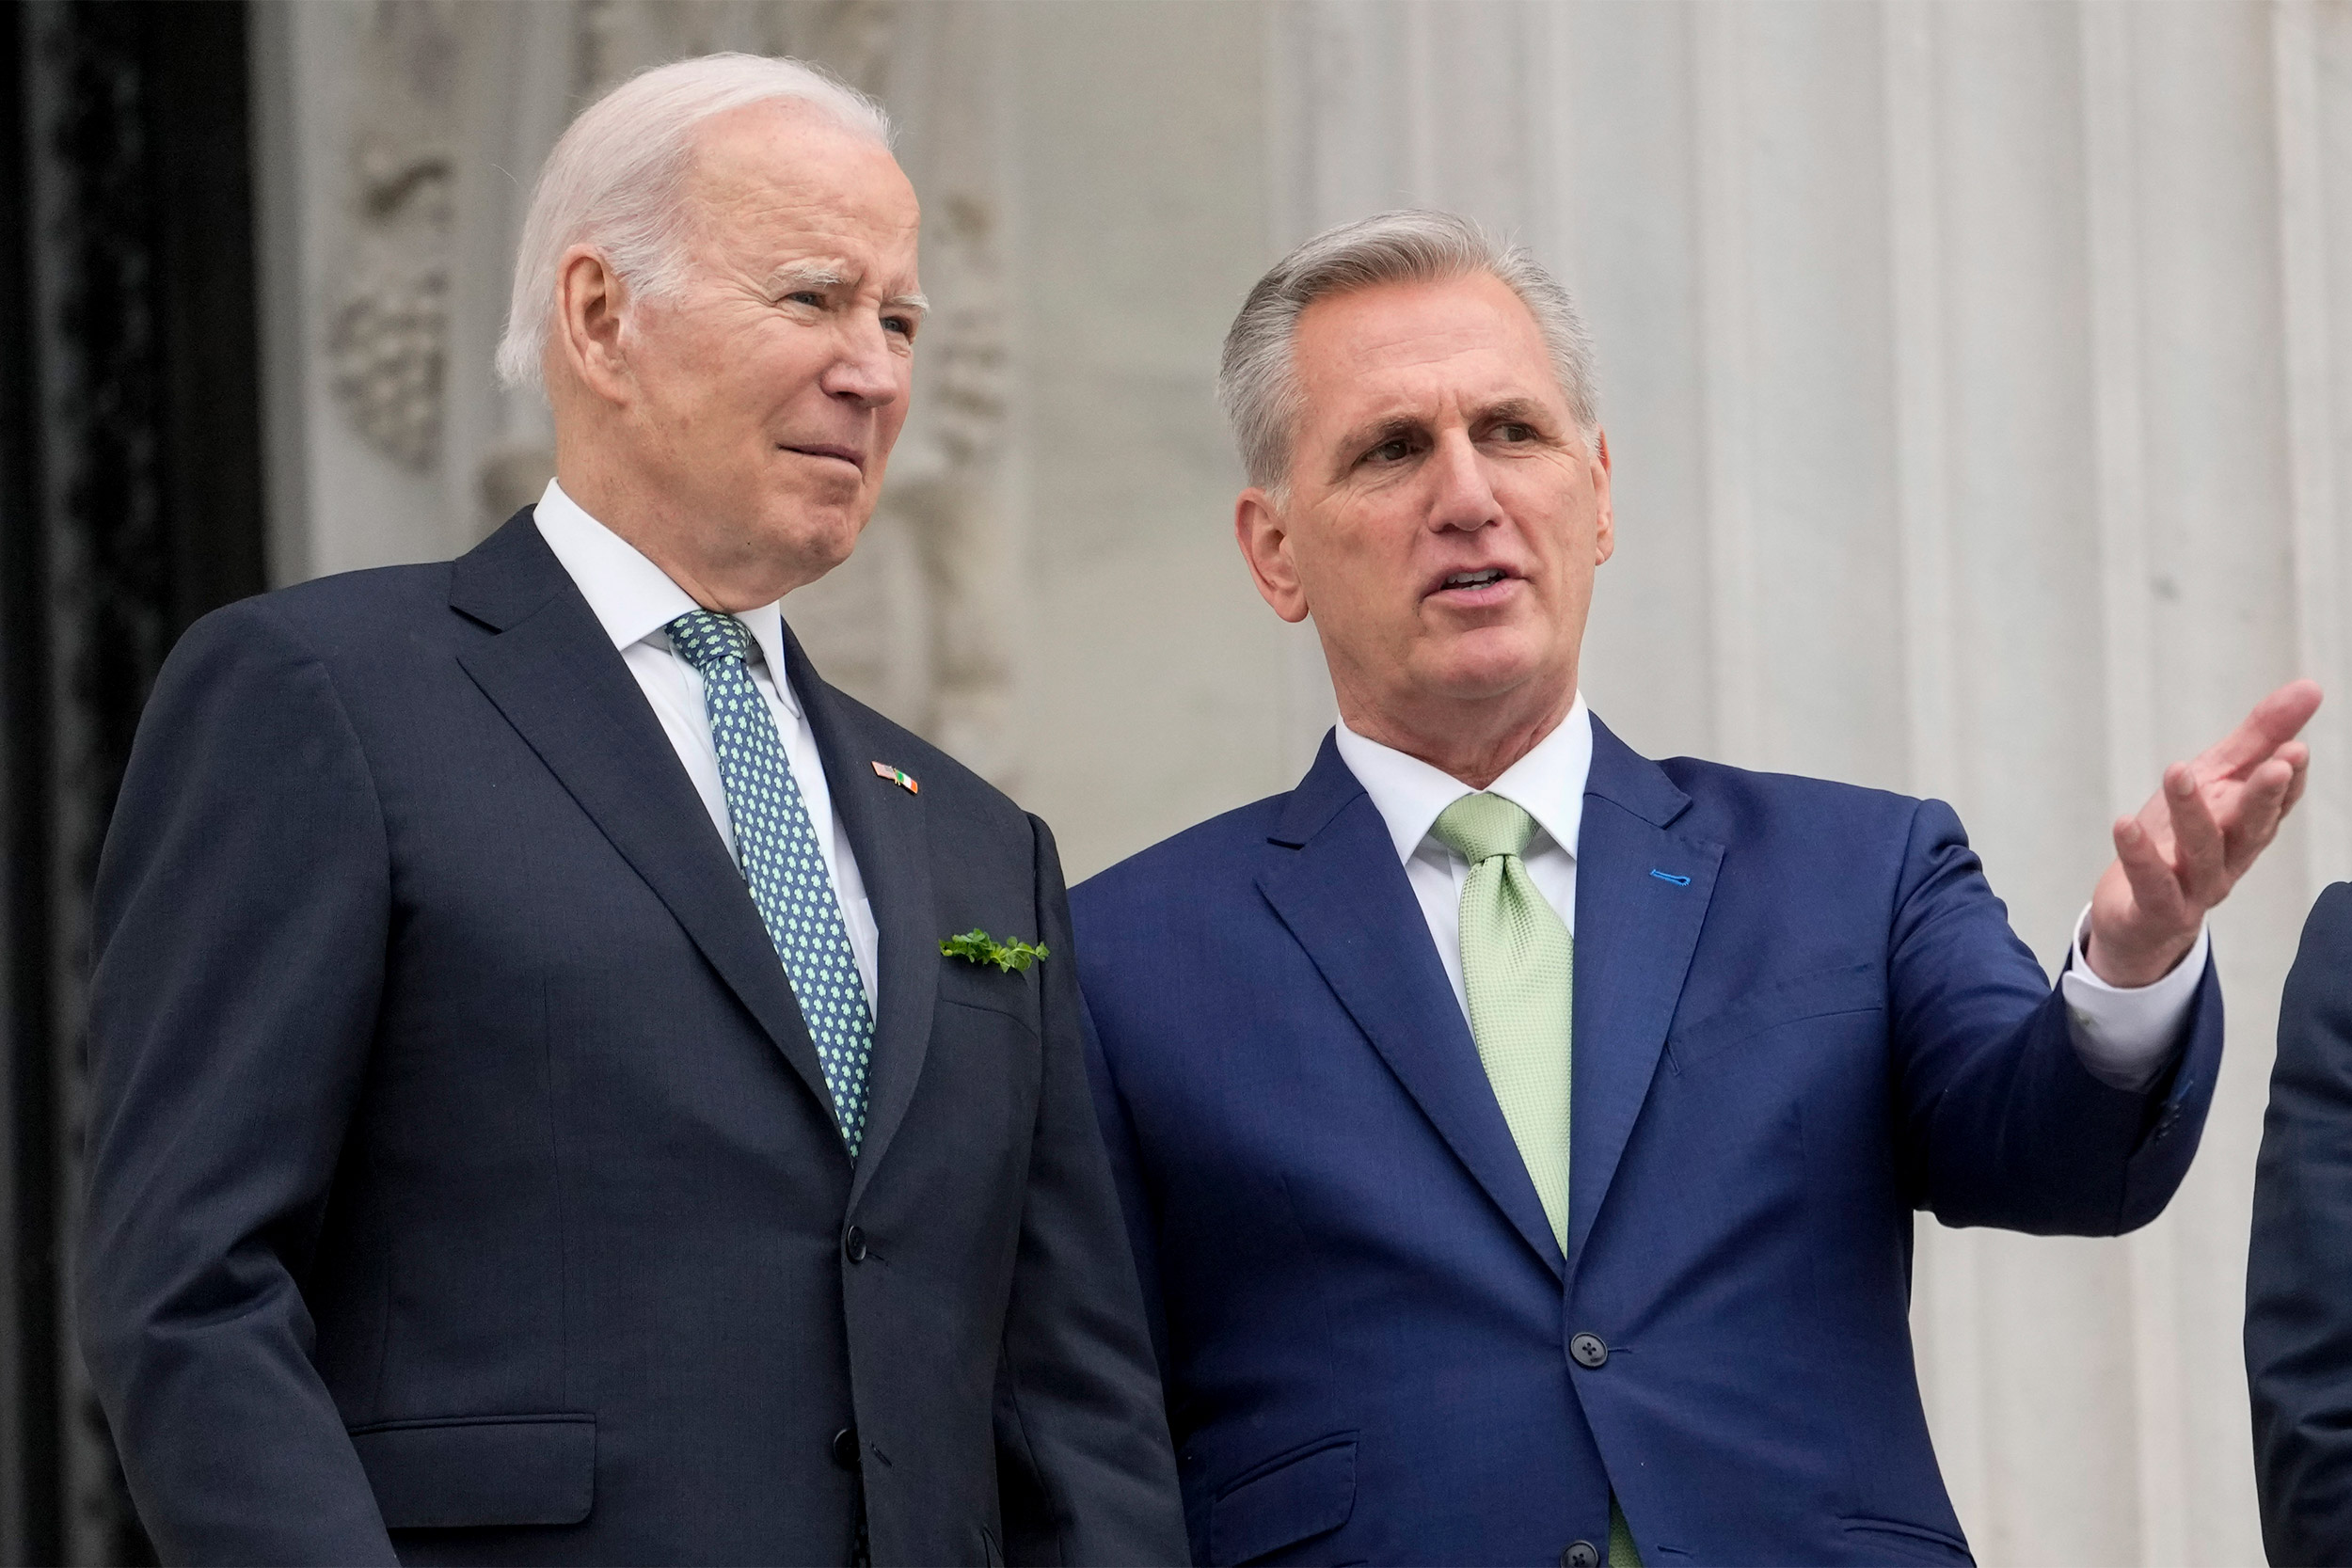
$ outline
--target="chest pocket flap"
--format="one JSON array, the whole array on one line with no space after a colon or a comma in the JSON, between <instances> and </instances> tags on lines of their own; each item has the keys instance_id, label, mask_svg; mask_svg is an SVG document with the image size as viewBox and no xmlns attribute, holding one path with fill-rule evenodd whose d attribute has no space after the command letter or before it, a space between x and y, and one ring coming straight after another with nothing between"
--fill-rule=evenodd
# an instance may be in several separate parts
<instances>
[{"instance_id":1,"label":"chest pocket flap","mask_svg":"<svg viewBox=\"0 0 2352 1568\"><path fill-rule=\"evenodd\" d=\"M1763 988L1688 1025L1677 1023L1667 1041L1667 1055L1677 1073L1688 1071L1708 1059L1768 1032L1800 1022L1838 1014L1884 1010L1885 986L1883 965L1869 960L1802 974Z\"/></svg>"},{"instance_id":2,"label":"chest pocket flap","mask_svg":"<svg viewBox=\"0 0 2352 1568\"><path fill-rule=\"evenodd\" d=\"M1243 1564L1344 1525L1352 1513L1356 1486L1356 1441L1348 1437L1321 1440L1304 1452L1279 1459L1227 1489L1213 1504L1209 1545L1210 1561L1219 1564Z\"/></svg>"},{"instance_id":3,"label":"chest pocket flap","mask_svg":"<svg viewBox=\"0 0 2352 1568\"><path fill-rule=\"evenodd\" d=\"M586 1414L559 1413L380 1423L350 1434L388 1528L565 1525L586 1520L593 1502L596 1440L596 1418Z\"/></svg>"}]
</instances>

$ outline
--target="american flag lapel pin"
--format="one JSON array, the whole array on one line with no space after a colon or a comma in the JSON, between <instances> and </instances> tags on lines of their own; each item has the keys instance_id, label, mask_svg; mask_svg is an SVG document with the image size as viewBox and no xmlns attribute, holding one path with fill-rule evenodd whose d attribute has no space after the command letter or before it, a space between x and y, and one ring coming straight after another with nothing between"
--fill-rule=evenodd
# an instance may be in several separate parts
<instances>
[{"instance_id":1,"label":"american flag lapel pin","mask_svg":"<svg viewBox=\"0 0 2352 1568\"><path fill-rule=\"evenodd\" d=\"M919 793L919 783L911 775L882 761L874 761L870 765L875 774L883 780L894 783L911 793Z\"/></svg>"}]
</instances>

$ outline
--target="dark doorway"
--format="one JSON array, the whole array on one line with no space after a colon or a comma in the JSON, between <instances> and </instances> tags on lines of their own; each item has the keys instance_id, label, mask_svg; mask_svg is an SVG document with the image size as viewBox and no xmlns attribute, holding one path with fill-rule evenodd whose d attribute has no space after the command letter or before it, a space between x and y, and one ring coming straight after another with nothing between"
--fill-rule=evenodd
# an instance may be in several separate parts
<instances>
[{"instance_id":1,"label":"dark doorway","mask_svg":"<svg viewBox=\"0 0 2352 1568\"><path fill-rule=\"evenodd\" d=\"M0 8L0 909L8 955L0 990L0 1062L8 1091L0 1174L7 1291L0 1298L0 1560L152 1561L72 1348L67 1301L80 1180L87 891L141 706L167 651L195 617L266 586L245 5L234 0L35 0Z\"/></svg>"}]
</instances>

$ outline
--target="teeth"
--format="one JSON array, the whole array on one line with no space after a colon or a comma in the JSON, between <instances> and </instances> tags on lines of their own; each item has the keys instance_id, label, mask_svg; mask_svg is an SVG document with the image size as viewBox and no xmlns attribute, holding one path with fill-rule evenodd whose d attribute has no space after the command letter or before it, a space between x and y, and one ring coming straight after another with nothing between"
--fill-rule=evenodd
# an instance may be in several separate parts
<instances>
[{"instance_id":1,"label":"teeth","mask_svg":"<svg viewBox=\"0 0 2352 1568\"><path fill-rule=\"evenodd\" d=\"M1489 569L1478 572L1454 574L1445 580L1448 588L1483 586L1492 582L1501 580L1504 574L1499 569Z\"/></svg>"}]
</instances>

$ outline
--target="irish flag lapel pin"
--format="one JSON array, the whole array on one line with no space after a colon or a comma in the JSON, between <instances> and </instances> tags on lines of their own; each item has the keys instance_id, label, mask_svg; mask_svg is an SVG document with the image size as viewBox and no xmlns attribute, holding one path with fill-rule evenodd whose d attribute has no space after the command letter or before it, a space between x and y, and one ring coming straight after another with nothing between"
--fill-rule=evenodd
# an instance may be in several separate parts
<instances>
[{"instance_id":1,"label":"irish flag lapel pin","mask_svg":"<svg viewBox=\"0 0 2352 1568\"><path fill-rule=\"evenodd\" d=\"M873 761L870 766L877 776L886 781L894 783L911 793L919 793L919 784L914 777L905 772L881 761Z\"/></svg>"}]
</instances>

